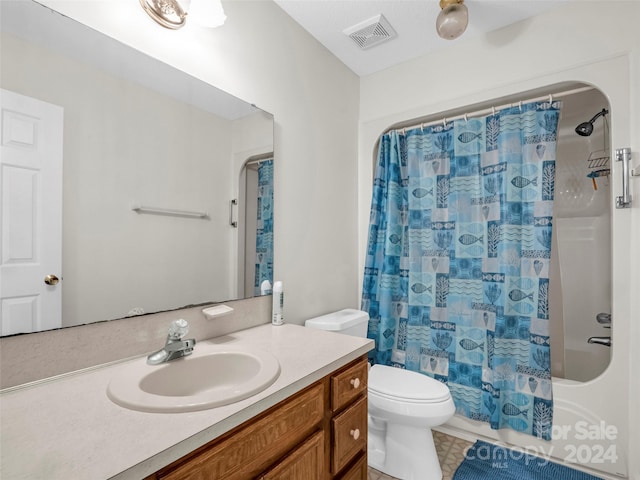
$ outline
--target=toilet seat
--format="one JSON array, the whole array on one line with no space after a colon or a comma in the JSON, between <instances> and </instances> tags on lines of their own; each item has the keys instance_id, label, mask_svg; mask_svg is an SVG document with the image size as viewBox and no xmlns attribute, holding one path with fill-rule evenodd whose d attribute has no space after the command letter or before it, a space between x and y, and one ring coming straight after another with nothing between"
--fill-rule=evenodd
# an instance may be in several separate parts
<instances>
[{"instance_id":1,"label":"toilet seat","mask_svg":"<svg viewBox=\"0 0 640 480\"><path fill-rule=\"evenodd\" d=\"M369 392L381 398L402 401L409 403L437 403L446 401L451 398L449 389L445 384L425 375L415 372L398 368L382 365L373 365L369 371L368 384Z\"/></svg>"}]
</instances>

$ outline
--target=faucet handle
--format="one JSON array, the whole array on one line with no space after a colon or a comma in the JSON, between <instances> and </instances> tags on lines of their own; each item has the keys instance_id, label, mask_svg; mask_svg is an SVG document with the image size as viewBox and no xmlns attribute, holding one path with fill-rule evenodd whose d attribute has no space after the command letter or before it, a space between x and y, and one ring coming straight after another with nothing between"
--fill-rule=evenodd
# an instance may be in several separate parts
<instances>
[{"instance_id":1,"label":"faucet handle","mask_svg":"<svg viewBox=\"0 0 640 480\"><path fill-rule=\"evenodd\" d=\"M610 327L612 322L612 317L610 313L598 313L596 316L596 322L602 325L606 327L604 328Z\"/></svg>"},{"instance_id":2,"label":"faucet handle","mask_svg":"<svg viewBox=\"0 0 640 480\"><path fill-rule=\"evenodd\" d=\"M177 319L172 322L170 326L168 331L168 335L170 340L180 340L187 334L189 330L189 326L187 321L183 319Z\"/></svg>"}]
</instances>

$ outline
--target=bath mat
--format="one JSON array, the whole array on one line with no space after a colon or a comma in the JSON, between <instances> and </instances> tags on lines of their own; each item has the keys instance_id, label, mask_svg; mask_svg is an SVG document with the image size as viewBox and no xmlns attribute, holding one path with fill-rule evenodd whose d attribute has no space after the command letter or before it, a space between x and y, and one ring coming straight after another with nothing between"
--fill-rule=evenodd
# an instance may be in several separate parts
<instances>
[{"instance_id":1,"label":"bath mat","mask_svg":"<svg viewBox=\"0 0 640 480\"><path fill-rule=\"evenodd\" d=\"M600 478L547 460L547 459L526 454L520 449L510 449L478 440L467 452L464 460L460 465L453 476L453 480L477 480L490 478L492 480L603 480Z\"/></svg>"}]
</instances>

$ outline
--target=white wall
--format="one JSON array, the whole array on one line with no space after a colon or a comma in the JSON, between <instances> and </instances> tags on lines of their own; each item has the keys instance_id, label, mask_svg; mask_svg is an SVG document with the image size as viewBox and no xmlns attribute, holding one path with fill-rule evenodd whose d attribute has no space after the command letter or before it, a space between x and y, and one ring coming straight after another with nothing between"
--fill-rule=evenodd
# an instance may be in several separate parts
<instances>
[{"instance_id":1,"label":"white wall","mask_svg":"<svg viewBox=\"0 0 640 480\"><path fill-rule=\"evenodd\" d=\"M589 1L574 2L540 16L478 38L461 38L449 48L361 79L361 96L359 148L359 257L362 265L366 240L371 191L372 159L376 141L381 132L395 123L432 115L477 104L531 90L542 93L544 86L567 81L581 81L596 85L609 97L611 108L612 143L615 148L631 147L638 164L640 145L640 32L636 26L640 13L640 2ZM581 412L595 412L595 416L617 427L619 431L616 441L619 460L615 465L595 465L615 473L626 474L627 468L631 478L640 478L640 458L631 452L640 452L639 428L627 427L640 425L640 379L636 368L640 363L640 330L637 317L637 293L640 289L640 259L638 254L640 242L639 200L632 209L616 210L613 216L614 239L612 257L614 272L613 296L615 325L613 357L609 369L600 377L586 386L557 385L554 392L559 420L570 422ZM614 165L612 195L620 195L620 164ZM501 432L499 437L512 443L531 444L530 440ZM496 433L462 422L462 427L494 438ZM566 445L558 442L556 455L563 456ZM637 181L633 180L636 196L640 197Z\"/></svg>"},{"instance_id":2,"label":"white wall","mask_svg":"<svg viewBox=\"0 0 640 480\"><path fill-rule=\"evenodd\" d=\"M359 79L270 0L223 2L228 21L222 27L211 30L188 26L179 31L169 31L152 22L136 2L125 0L48 0L43 3L73 18L274 114L275 132L275 277L285 282L285 320L301 324L306 318L342 308L358 306L357 287L357 143L358 89Z\"/></svg>"}]
</instances>

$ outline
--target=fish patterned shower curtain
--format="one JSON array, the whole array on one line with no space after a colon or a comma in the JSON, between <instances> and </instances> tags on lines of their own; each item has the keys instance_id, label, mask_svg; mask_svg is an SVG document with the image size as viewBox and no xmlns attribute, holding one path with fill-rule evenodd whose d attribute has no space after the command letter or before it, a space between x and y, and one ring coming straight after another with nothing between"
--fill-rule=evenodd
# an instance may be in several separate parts
<instances>
[{"instance_id":1,"label":"fish patterned shower curtain","mask_svg":"<svg viewBox=\"0 0 640 480\"><path fill-rule=\"evenodd\" d=\"M560 101L523 104L482 118L463 119L404 132L392 131L381 136L373 193L363 290L362 309L370 314L368 336L376 341L370 358L376 363L396 366L428 375L449 385L458 414L490 424L492 429L509 428L550 440L553 410L550 365L549 317L549 275L555 171L555 157Z\"/></svg>"},{"instance_id":2,"label":"fish patterned shower curtain","mask_svg":"<svg viewBox=\"0 0 640 480\"><path fill-rule=\"evenodd\" d=\"M270 284L273 285L273 159L261 161L258 168L257 222L256 237L256 258L255 269L254 294L258 297L261 293L261 285L264 280L269 280Z\"/></svg>"}]
</instances>

